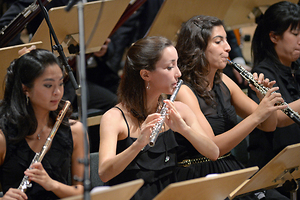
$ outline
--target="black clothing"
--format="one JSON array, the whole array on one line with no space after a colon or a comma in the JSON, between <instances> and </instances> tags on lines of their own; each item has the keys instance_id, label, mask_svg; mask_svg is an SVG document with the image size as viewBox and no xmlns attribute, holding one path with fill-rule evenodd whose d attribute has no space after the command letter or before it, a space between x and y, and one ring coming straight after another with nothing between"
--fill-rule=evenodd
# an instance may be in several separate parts
<instances>
[{"instance_id":1,"label":"black clothing","mask_svg":"<svg viewBox=\"0 0 300 200\"><path fill-rule=\"evenodd\" d=\"M214 85L213 89L211 93L214 100L213 105L207 105L203 99L191 88L196 96L200 105L200 108L210 124L213 130L215 135L225 132L235 126L237 122L236 112L230 101L231 99L230 92L226 85L222 82L221 84ZM178 180L181 181L188 179L203 177L209 174L216 173L222 173L240 169L244 168L242 164L237 161L233 155L231 155L221 159L216 160L218 161L212 161L194 164L188 167L179 167L177 170ZM178 152L178 161L180 162L185 159L192 159L196 158L203 157L186 139L178 134L176 134L176 139L179 145Z\"/></svg>"},{"instance_id":2,"label":"black clothing","mask_svg":"<svg viewBox=\"0 0 300 200\"><path fill-rule=\"evenodd\" d=\"M231 97L230 92L226 85L222 82L219 84L214 84L211 94L213 101L211 105L206 104L205 100L197 94L198 93L189 86L194 93L198 100L201 109L211 126L213 130L215 135L221 134L229 130L234 127L237 123L237 117L236 112L234 107L231 103ZM223 173L241 169L245 168L231 153L226 154L215 161L209 161L193 164L187 167L176 167L176 173L178 181L183 181L189 179L198 178L203 177L209 174L219 173ZM178 151L178 161L180 162L185 159L191 159L204 157L185 139L176 133L176 140L179 146ZM267 190L266 195L268 200L275 199L279 199L286 200L288 199L280 195L277 191L273 190ZM253 194L245 196L234 199L239 200L254 200L258 198Z\"/></svg>"},{"instance_id":3,"label":"black clothing","mask_svg":"<svg viewBox=\"0 0 300 200\"><path fill-rule=\"evenodd\" d=\"M300 141L300 128L298 124L293 124L283 128L278 128L273 132L264 132L256 128L249 136L249 147L248 149L250 153L249 166L257 166L261 168L266 164L276 155L284 148L289 145L299 143ZM280 93L285 101L285 102L290 103L300 98L300 72L296 69L300 66L298 62L293 63L292 67L295 69L294 78L292 69L281 64L276 63L272 60L267 58L258 65L253 68L252 72L263 73L265 77L271 80L276 80L276 84L273 86L278 86L280 90L276 91ZM260 103L254 91L249 88L248 96L258 103Z\"/></svg>"},{"instance_id":4,"label":"black clothing","mask_svg":"<svg viewBox=\"0 0 300 200\"><path fill-rule=\"evenodd\" d=\"M71 131L70 127L66 127L60 126L52 142L50 150L46 153L42 161L42 165L48 174L51 178L65 184L68 184L70 170L72 158L73 146L73 140ZM8 190L10 188L18 188L24 176L24 172L30 165L36 153L32 151L25 139L17 144L7 143L7 149L5 159L3 164L0 168L0 179L4 195ZM32 182L32 187L28 188L26 192L28 199L36 200L37 199L53 200L58 198L53 192L47 191L42 187L36 183Z\"/></svg>"},{"instance_id":5,"label":"black clothing","mask_svg":"<svg viewBox=\"0 0 300 200\"><path fill-rule=\"evenodd\" d=\"M173 131L170 129L159 134L156 143L154 147L146 146L140 152L132 162L118 175L105 184L114 185L130 181L141 178L146 182L144 184L133 197L132 199L137 200L137 199L144 200L152 199L168 185L173 182L175 182L174 168L176 164L176 160L175 149L177 146L174 135ZM117 146L117 154L120 153L129 147L137 139L130 137L130 129L124 114L122 110L116 107L121 111L128 128L128 136L126 139L118 141Z\"/></svg>"}]
</instances>

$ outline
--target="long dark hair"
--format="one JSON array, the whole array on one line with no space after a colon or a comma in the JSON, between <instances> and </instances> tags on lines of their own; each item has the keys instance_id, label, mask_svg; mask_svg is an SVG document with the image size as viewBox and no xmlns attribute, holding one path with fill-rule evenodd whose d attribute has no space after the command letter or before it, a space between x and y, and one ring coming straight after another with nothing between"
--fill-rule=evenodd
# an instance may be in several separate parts
<instances>
[{"instance_id":1,"label":"long dark hair","mask_svg":"<svg viewBox=\"0 0 300 200\"><path fill-rule=\"evenodd\" d=\"M172 46L171 41L163 37L159 36L153 36L141 39L134 43L129 49L127 53L123 73L118 90L118 98L121 103L137 118L140 123L145 120L148 114L146 110L146 90L144 81L140 75L140 70L145 69L153 72L156 68L156 64L160 59L162 55L162 51L167 47Z\"/></svg>"},{"instance_id":2,"label":"long dark hair","mask_svg":"<svg viewBox=\"0 0 300 200\"><path fill-rule=\"evenodd\" d=\"M35 80L42 75L45 70L49 65L56 64L60 67L63 73L65 73L59 61L54 54L49 51L40 49L36 49L28 53L13 61L8 68L5 80L5 84L4 97L0 104L0 127L9 141L16 142L23 140L26 136L31 135L36 131L37 125L37 120L30 102L27 105L26 96L23 90L22 84L29 88L32 88ZM50 111L49 116L54 122L58 114L64 105L64 101L60 101L57 111ZM61 125L67 125L66 119ZM70 111L66 116L70 116Z\"/></svg>"},{"instance_id":3,"label":"long dark hair","mask_svg":"<svg viewBox=\"0 0 300 200\"><path fill-rule=\"evenodd\" d=\"M291 30L294 30L298 28L300 24L300 9L298 5L287 1L281 1L270 6L266 11L259 19L258 24L255 31L252 42L252 47L251 47L254 64L254 67L259 63L265 58L268 57L275 62L280 63L278 56L274 48L274 43L270 39L269 33L272 32L276 35L282 36L285 31L291 26Z\"/></svg>"},{"instance_id":4,"label":"long dark hair","mask_svg":"<svg viewBox=\"0 0 300 200\"><path fill-rule=\"evenodd\" d=\"M182 73L182 78L185 82L190 84L197 91L200 96L204 98L207 103L211 103L211 96L208 90L208 85L209 83L207 77L209 73L209 64L206 57L205 52L207 48L209 39L210 39L213 27L218 26L224 26L222 21L218 18L211 16L199 15L191 18L186 22L182 24L178 37L176 47L178 54L178 66ZM221 82L221 70L218 70L215 76L214 80L215 84Z\"/></svg>"}]
</instances>

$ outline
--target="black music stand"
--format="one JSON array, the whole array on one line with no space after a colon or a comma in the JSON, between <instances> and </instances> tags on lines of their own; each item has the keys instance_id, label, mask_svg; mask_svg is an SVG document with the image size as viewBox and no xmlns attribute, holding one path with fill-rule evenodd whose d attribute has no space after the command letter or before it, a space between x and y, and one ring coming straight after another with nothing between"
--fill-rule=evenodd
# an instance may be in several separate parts
<instances>
[{"instance_id":1,"label":"black music stand","mask_svg":"<svg viewBox=\"0 0 300 200\"><path fill-rule=\"evenodd\" d=\"M91 200L129 200L139 189L143 184L145 182L141 179L138 179L136 180L120 184L106 188L100 191L91 192ZM64 198L61 200L83 200L83 195L78 195L72 197Z\"/></svg>"},{"instance_id":2,"label":"black music stand","mask_svg":"<svg viewBox=\"0 0 300 200\"><path fill-rule=\"evenodd\" d=\"M3 88L4 86L4 79L7 72L7 69L12 61L20 56L18 53L18 51L25 47L29 48L30 47L34 44L37 48L41 48L42 44L41 40L37 42L18 45L8 47L0 48L0 59L1 57L0 64L0 99L2 99L4 94Z\"/></svg>"},{"instance_id":3,"label":"black music stand","mask_svg":"<svg viewBox=\"0 0 300 200\"><path fill-rule=\"evenodd\" d=\"M108 37L131 0L105 0L101 1L87 2L84 6L85 41L86 43L90 35L94 31L93 29L100 10L103 5L102 13L98 24L96 24L97 28L96 27L95 33L89 43L85 48L86 52L84 53L90 53L95 52L100 50L105 41ZM51 23L54 29L58 39L64 50L67 57L75 53L69 53L68 47L71 45L79 45L79 33L78 16L77 9L73 9L78 6L76 6L68 12L65 11L66 6L51 8L48 12ZM33 42L38 41L43 41L42 49L52 50L50 39L49 30L46 22L43 19L43 21L34 35L31 41Z\"/></svg>"},{"instance_id":4,"label":"black music stand","mask_svg":"<svg viewBox=\"0 0 300 200\"><path fill-rule=\"evenodd\" d=\"M280 187L286 184L291 184L292 188L291 189L291 199L296 200L297 191L298 187L297 181L300 177L300 172L299 168L300 162L299 158L300 156L300 143L298 144L290 145L286 147L261 169L250 179L246 181L235 190L229 196L230 199L247 194L254 191L258 191L266 189L270 189Z\"/></svg>"},{"instance_id":5,"label":"black music stand","mask_svg":"<svg viewBox=\"0 0 300 200\"><path fill-rule=\"evenodd\" d=\"M230 172L218 174L213 176L206 177L189 180L171 184L169 185L152 200L163 200L167 199L178 200L199 200L197 199L214 200L225 199L231 192L243 182L254 174L258 170L258 166L249 168L238 170Z\"/></svg>"}]
</instances>

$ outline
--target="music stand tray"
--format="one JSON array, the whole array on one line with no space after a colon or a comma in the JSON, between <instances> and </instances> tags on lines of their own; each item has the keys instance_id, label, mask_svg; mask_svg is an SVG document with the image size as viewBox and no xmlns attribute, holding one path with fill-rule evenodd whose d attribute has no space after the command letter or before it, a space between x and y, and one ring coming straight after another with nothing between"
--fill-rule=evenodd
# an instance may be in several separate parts
<instances>
[{"instance_id":1,"label":"music stand tray","mask_svg":"<svg viewBox=\"0 0 300 200\"><path fill-rule=\"evenodd\" d=\"M232 199L238 196L246 194L251 192L265 189L269 189L279 187L281 187L286 181L299 179L300 175L299 167L300 163L299 156L300 158L300 143L298 144L290 145L286 147L278 154L268 163L254 175L251 179L247 180L228 196Z\"/></svg>"},{"instance_id":2,"label":"music stand tray","mask_svg":"<svg viewBox=\"0 0 300 200\"><path fill-rule=\"evenodd\" d=\"M143 179L138 179L136 180L112 186L107 189L91 193L91 200L117 200L121 200L119 199L125 200L129 200L140 188L144 183ZM82 195L73 196L73 197L64 198L61 200L83 200L84 196Z\"/></svg>"},{"instance_id":3,"label":"music stand tray","mask_svg":"<svg viewBox=\"0 0 300 200\"><path fill-rule=\"evenodd\" d=\"M247 168L230 172L222 173L215 176L204 177L185 181L174 183L169 185L152 200L163 200L167 199L178 200L196 200L200 199L211 200L222 200L226 198L232 191L247 179L253 175L258 169L258 167L250 167L252 168Z\"/></svg>"},{"instance_id":4,"label":"music stand tray","mask_svg":"<svg viewBox=\"0 0 300 200\"><path fill-rule=\"evenodd\" d=\"M0 59L1 57L0 66L0 99L4 98L3 97L4 91L3 92L4 86L4 79L6 75L7 71L7 69L12 61L15 59L19 58L19 56L18 51L25 47L29 48L30 47L34 44L37 48L41 48L42 44L41 40L37 42L18 45L8 47L0 48Z\"/></svg>"},{"instance_id":5,"label":"music stand tray","mask_svg":"<svg viewBox=\"0 0 300 200\"><path fill-rule=\"evenodd\" d=\"M101 1L88 2L84 4L84 8L85 44L93 31L94 31L94 35L86 47L86 53L90 53L95 52L100 50L105 41L108 37L115 26L128 5L129 5L130 0L105 0ZM74 53L69 53L68 47L73 44L74 46L79 45L79 38L78 15L77 6L76 6L68 12L65 11L65 6L58 7L52 8L48 11L50 21L59 42L62 46L64 50L65 55L68 56L72 55ZM33 37L31 41L43 41L43 45L42 48L50 50L52 49L49 32L48 25L44 19L36 32ZM102 8L102 12L98 24L95 23ZM97 28L94 30L92 29L96 26Z\"/></svg>"}]
</instances>

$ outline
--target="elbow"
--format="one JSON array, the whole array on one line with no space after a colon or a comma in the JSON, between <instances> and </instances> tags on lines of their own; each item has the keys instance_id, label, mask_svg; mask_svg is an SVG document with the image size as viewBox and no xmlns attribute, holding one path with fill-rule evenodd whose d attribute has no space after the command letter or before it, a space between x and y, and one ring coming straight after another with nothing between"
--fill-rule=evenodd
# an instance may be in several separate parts
<instances>
[{"instance_id":1,"label":"elbow","mask_svg":"<svg viewBox=\"0 0 300 200\"><path fill-rule=\"evenodd\" d=\"M111 179L109 177L105 175L106 173L102 170L99 169L98 172L99 177L101 180L101 181L105 183L109 181Z\"/></svg>"},{"instance_id":2,"label":"elbow","mask_svg":"<svg viewBox=\"0 0 300 200\"><path fill-rule=\"evenodd\" d=\"M220 151L217 145L216 144L215 148L211 149L209 155L207 156L210 160L215 161L217 160L220 155Z\"/></svg>"}]
</instances>

